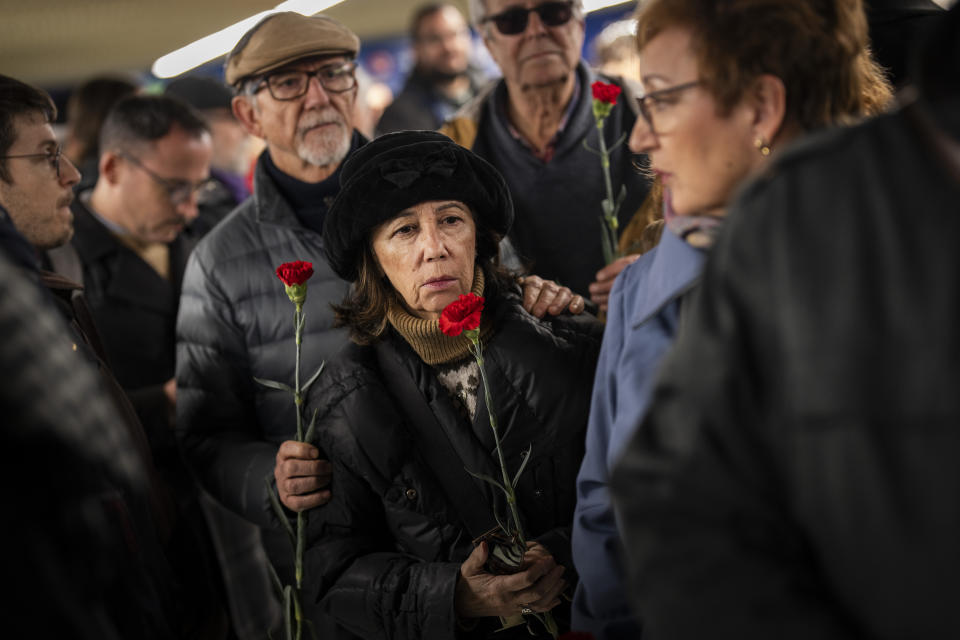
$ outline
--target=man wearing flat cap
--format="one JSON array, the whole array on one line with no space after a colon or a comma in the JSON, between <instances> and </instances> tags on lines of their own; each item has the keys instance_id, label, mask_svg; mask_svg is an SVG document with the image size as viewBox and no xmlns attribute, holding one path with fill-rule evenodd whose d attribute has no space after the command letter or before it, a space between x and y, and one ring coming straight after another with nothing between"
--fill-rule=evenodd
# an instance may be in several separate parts
<instances>
[{"instance_id":1,"label":"man wearing flat cap","mask_svg":"<svg viewBox=\"0 0 960 640\"><path fill-rule=\"evenodd\" d=\"M255 384L254 377L289 382L294 379L294 328L291 321L292 308L274 271L281 263L301 259L313 262L314 270L304 308L306 319L301 370L314 371L346 341L342 331L334 329L330 304L342 301L349 285L332 272L323 257L322 227L327 208L339 190L338 168L349 152L364 142L351 123L356 92L355 62L360 40L345 26L325 16L306 17L295 13L274 13L255 25L237 44L226 62L226 82L234 87L233 112L248 132L267 142L254 171L254 194L208 234L191 255L184 279L181 311L177 327L178 430L184 453L201 485L224 506L259 527L266 554L286 585L293 583L292 552L287 538L270 507L266 477L272 478L280 443L292 438L297 421L290 395ZM306 509L328 501L329 466L313 447L291 447L296 479L297 508ZM311 614L321 638L345 637L319 618Z\"/></svg>"},{"instance_id":2,"label":"man wearing flat cap","mask_svg":"<svg viewBox=\"0 0 960 640\"><path fill-rule=\"evenodd\" d=\"M255 384L254 377L290 383L294 378L294 334L291 305L274 271L280 264L298 259L312 262L314 270L304 308L305 322L300 370L312 372L346 345L346 331L335 328L331 304L342 302L350 286L329 268L322 236L325 215L339 191L339 172L345 157L366 141L353 129L353 109L357 91L354 60L360 45L358 38L341 23L324 16L307 17L294 13L275 13L262 20L242 37L226 60L226 82L234 87L233 112L247 130L267 143L254 172L254 194L208 234L192 253L185 275L177 331L177 423L184 452L201 485L223 505L259 527L267 553L285 584L292 584L292 553L285 533L270 507L269 492L274 491L291 511L306 510L329 502L330 465L315 447L291 441L297 421L290 395ZM569 303L582 308L582 300L552 284L554 296L531 295L529 310L557 313ZM323 619L311 613L320 638L346 637L326 625ZM305 575L311 579L309 562Z\"/></svg>"}]
</instances>

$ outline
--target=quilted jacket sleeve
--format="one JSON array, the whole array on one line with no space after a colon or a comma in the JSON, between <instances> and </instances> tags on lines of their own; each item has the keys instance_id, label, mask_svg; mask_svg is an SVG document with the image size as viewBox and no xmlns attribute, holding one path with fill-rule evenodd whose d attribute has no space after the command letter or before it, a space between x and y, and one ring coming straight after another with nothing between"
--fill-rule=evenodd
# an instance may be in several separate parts
<instances>
[{"instance_id":1,"label":"quilted jacket sleeve","mask_svg":"<svg viewBox=\"0 0 960 640\"><path fill-rule=\"evenodd\" d=\"M177 327L177 431L186 459L202 486L224 505L260 526L274 526L264 479L272 477L277 447L260 436L255 419L253 381L246 355L246 341L234 319L232 303L224 294L220 284L204 263L200 249L190 256L184 278Z\"/></svg>"}]
</instances>

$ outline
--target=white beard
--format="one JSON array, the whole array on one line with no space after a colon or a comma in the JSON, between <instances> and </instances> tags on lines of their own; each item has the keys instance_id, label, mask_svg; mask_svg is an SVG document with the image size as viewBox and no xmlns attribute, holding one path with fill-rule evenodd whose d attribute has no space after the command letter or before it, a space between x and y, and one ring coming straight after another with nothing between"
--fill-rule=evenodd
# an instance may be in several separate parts
<instances>
[{"instance_id":1,"label":"white beard","mask_svg":"<svg viewBox=\"0 0 960 640\"><path fill-rule=\"evenodd\" d=\"M312 111L303 115L298 125L296 140L296 149L298 157L305 162L315 166L323 166L338 165L346 156L349 151L352 135L351 131L341 114L331 107L318 111ZM335 122L338 126L326 127L320 132L309 130L317 124Z\"/></svg>"}]
</instances>

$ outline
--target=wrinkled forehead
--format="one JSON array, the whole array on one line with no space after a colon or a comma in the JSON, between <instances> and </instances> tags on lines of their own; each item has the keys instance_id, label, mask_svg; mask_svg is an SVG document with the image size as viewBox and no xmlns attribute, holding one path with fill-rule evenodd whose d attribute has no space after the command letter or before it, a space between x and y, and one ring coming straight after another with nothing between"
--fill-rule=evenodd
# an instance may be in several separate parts
<instances>
[{"instance_id":1,"label":"wrinkled forehead","mask_svg":"<svg viewBox=\"0 0 960 640\"><path fill-rule=\"evenodd\" d=\"M465 203L461 201L455 200L438 199L423 201L399 211L392 219L404 216L416 215L421 212L438 214L447 211L458 211L466 213L472 218L473 216L471 208Z\"/></svg>"}]
</instances>

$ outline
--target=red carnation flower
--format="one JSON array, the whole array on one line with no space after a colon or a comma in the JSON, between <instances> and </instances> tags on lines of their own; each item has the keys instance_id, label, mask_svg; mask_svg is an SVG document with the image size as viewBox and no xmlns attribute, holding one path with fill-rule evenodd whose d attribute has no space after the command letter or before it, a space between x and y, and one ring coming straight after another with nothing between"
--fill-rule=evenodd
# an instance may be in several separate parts
<instances>
[{"instance_id":1,"label":"red carnation flower","mask_svg":"<svg viewBox=\"0 0 960 640\"><path fill-rule=\"evenodd\" d=\"M452 302L444 308L439 319L439 327L444 334L453 337L459 336L464 331L476 330L480 326L481 315L484 305L484 298L472 293L465 295L460 295L457 300Z\"/></svg>"},{"instance_id":2,"label":"red carnation flower","mask_svg":"<svg viewBox=\"0 0 960 640\"><path fill-rule=\"evenodd\" d=\"M621 88L614 84L610 84L598 81L591 84L593 99L612 105L616 104L617 99L621 92Z\"/></svg>"},{"instance_id":3,"label":"red carnation flower","mask_svg":"<svg viewBox=\"0 0 960 640\"><path fill-rule=\"evenodd\" d=\"M288 262L281 265L276 269L276 275L287 286L303 285L314 274L312 263L299 260L292 262Z\"/></svg>"}]
</instances>

